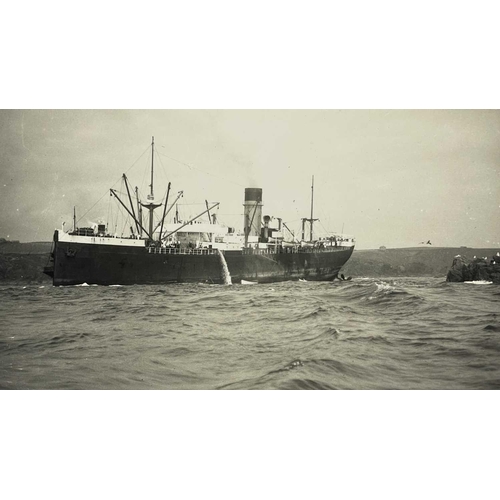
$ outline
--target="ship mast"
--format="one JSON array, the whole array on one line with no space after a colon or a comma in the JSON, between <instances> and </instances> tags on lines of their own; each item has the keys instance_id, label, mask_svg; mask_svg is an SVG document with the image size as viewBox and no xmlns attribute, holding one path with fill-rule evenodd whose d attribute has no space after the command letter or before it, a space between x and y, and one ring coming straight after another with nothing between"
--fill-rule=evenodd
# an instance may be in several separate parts
<instances>
[{"instance_id":1,"label":"ship mast","mask_svg":"<svg viewBox=\"0 0 500 500\"><path fill-rule=\"evenodd\" d=\"M152 146L151 169L151 175L150 194L149 199L151 203L149 205L149 233L153 238L153 213L154 209L153 204L154 196L153 185L154 159L154 135L152 138Z\"/></svg>"},{"instance_id":2,"label":"ship mast","mask_svg":"<svg viewBox=\"0 0 500 500\"><path fill-rule=\"evenodd\" d=\"M314 175L312 176L311 195L311 211L310 218L302 218L302 240L305 240L305 222L309 222L310 224L310 242L314 241L313 240L313 224L314 222L320 220L318 219L314 219L313 215L314 197Z\"/></svg>"},{"instance_id":3,"label":"ship mast","mask_svg":"<svg viewBox=\"0 0 500 500\"><path fill-rule=\"evenodd\" d=\"M148 202L147 204L141 203L141 205L149 210L149 238L153 241L153 234L154 210L162 204L155 204L154 201L153 178L154 170L154 135L152 138L152 152L151 171L151 175L150 194L147 196Z\"/></svg>"},{"instance_id":4,"label":"ship mast","mask_svg":"<svg viewBox=\"0 0 500 500\"><path fill-rule=\"evenodd\" d=\"M142 217L142 207L140 203L138 189L137 185L135 188L135 192L137 203L137 217L139 222L140 220L140 224L141 226L143 222ZM140 237L142 237L142 229L140 229L139 234Z\"/></svg>"},{"instance_id":5,"label":"ship mast","mask_svg":"<svg viewBox=\"0 0 500 500\"><path fill-rule=\"evenodd\" d=\"M153 183L154 177L153 178L154 166L154 135L152 138L152 146L151 171L151 175L150 194L152 200L154 197L153 187Z\"/></svg>"},{"instance_id":6,"label":"ship mast","mask_svg":"<svg viewBox=\"0 0 500 500\"><path fill-rule=\"evenodd\" d=\"M122 177L124 181L128 196L132 212L134 223L135 221L137 232L137 234L140 234L140 230L138 220L135 215L134 205L132 199L129 188L128 183L128 181L125 172Z\"/></svg>"},{"instance_id":7,"label":"ship mast","mask_svg":"<svg viewBox=\"0 0 500 500\"><path fill-rule=\"evenodd\" d=\"M310 241L314 240L313 239L313 221L314 223L313 214L313 210L314 190L314 175L312 176L311 195L311 207L310 226Z\"/></svg>"}]
</instances>

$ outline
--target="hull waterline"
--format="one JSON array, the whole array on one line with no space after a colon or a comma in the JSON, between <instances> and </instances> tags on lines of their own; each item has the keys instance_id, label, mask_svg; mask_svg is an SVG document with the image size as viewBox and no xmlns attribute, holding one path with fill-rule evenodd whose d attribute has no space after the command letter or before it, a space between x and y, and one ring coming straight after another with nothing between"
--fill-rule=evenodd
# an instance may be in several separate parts
<instances>
[{"instance_id":1,"label":"hull waterline","mask_svg":"<svg viewBox=\"0 0 500 500\"><path fill-rule=\"evenodd\" d=\"M219 252L197 252L162 253L161 249L156 253L147 248L136 248L55 242L53 257L53 265L45 270L46 274L51 275L55 286L83 284L113 285L184 283L225 283L224 272ZM262 283L298 279L329 281L336 278L341 268L351 256L354 247L348 247L322 252L316 251L292 253L266 252L225 251L224 255L233 283L241 280L254 281Z\"/></svg>"}]
</instances>

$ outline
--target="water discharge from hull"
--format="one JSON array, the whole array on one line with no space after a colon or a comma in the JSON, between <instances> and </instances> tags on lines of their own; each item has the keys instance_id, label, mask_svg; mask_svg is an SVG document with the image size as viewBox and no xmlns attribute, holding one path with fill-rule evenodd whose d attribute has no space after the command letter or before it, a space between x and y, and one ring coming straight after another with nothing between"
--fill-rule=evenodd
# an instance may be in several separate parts
<instances>
[{"instance_id":1,"label":"water discharge from hull","mask_svg":"<svg viewBox=\"0 0 500 500\"><path fill-rule=\"evenodd\" d=\"M218 251L221 262L222 268L222 274L225 286L226 285L232 285L232 281L231 277L226 260L223 253L219 249Z\"/></svg>"}]
</instances>

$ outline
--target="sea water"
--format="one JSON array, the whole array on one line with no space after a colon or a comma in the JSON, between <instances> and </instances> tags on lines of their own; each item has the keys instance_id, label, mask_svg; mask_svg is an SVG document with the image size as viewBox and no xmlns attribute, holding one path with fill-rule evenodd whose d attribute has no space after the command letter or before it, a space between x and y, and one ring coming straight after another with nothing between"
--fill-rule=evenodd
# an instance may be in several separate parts
<instances>
[{"instance_id":1,"label":"sea water","mask_svg":"<svg viewBox=\"0 0 500 500\"><path fill-rule=\"evenodd\" d=\"M133 286L80 286L60 287L34 285L4 284L0 286L0 387L6 389L500 389L500 286L491 284L446 283L442 278L364 278L346 282L312 282L296 281L248 286L237 284L232 286L196 284Z\"/></svg>"}]
</instances>

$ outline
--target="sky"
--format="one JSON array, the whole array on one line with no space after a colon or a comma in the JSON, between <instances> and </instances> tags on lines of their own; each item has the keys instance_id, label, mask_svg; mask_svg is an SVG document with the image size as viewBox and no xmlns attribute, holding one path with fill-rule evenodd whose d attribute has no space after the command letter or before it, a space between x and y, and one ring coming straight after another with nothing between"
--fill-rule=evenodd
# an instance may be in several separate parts
<instances>
[{"instance_id":1,"label":"sky","mask_svg":"<svg viewBox=\"0 0 500 500\"><path fill-rule=\"evenodd\" d=\"M172 183L172 197L180 190L184 191L179 210L182 218L193 217L204 209L205 201L221 203L218 212L220 222L242 229L244 187L263 188L263 214L282 218L292 230L299 230L301 217L310 217L311 178L314 174L314 217L320 219L315 228L320 232L339 231L355 236L357 249L411 247L430 240L433 246L500 247L500 112L496 110L0 110L0 237L23 241L51 241L54 228L71 227L75 205L80 227L99 219L109 221L116 219L117 203L108 195L111 187L124 192L120 176L126 171L131 183L146 194L151 158L151 137L155 136L155 198L164 197L168 181Z\"/></svg>"}]
</instances>

